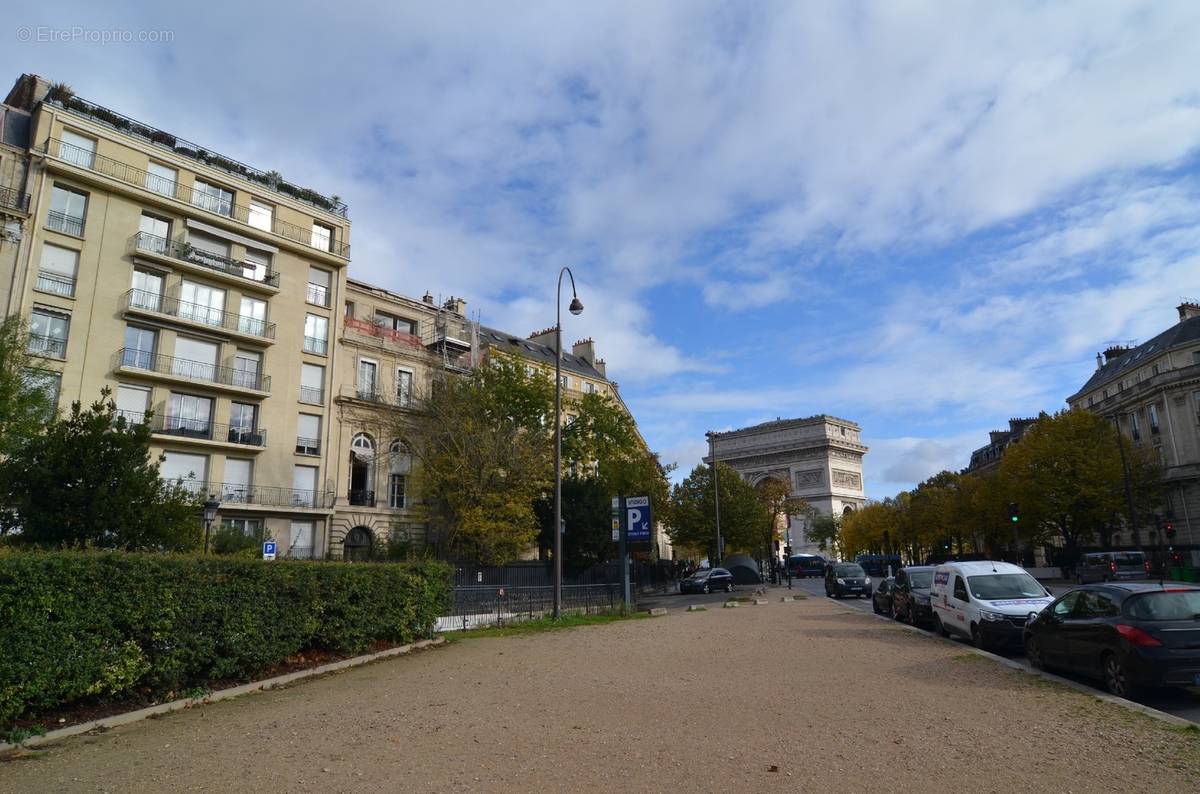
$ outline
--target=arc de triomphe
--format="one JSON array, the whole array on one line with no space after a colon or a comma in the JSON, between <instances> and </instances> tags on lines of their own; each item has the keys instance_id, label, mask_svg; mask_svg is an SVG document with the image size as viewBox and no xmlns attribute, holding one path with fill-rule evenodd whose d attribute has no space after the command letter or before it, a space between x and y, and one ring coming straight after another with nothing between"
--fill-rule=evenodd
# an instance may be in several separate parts
<instances>
[{"instance_id":1,"label":"arc de triomphe","mask_svg":"<svg viewBox=\"0 0 1200 794\"><path fill-rule=\"evenodd\" d=\"M776 420L732 431L711 434L712 453L717 460L730 466L753 486L769 478L776 478L789 483L792 495L806 500L811 508L823 514L840 514L861 509L865 501L863 486L863 458L868 449L861 441L861 427L855 422L823 414L806 418ZM809 515L795 515L788 518L793 553L820 553L817 544L809 541L807 535ZM705 462L711 464L712 458L706 457Z\"/></svg>"}]
</instances>

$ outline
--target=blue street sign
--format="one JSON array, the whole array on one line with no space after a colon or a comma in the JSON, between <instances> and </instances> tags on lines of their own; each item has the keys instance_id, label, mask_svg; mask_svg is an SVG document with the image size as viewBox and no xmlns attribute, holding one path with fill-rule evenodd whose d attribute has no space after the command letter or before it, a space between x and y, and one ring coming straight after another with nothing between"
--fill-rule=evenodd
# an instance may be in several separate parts
<instances>
[{"instance_id":1,"label":"blue street sign","mask_svg":"<svg viewBox=\"0 0 1200 794\"><path fill-rule=\"evenodd\" d=\"M627 542L632 543L650 543L652 536L652 519L650 502L647 496L631 497L626 499L627 528Z\"/></svg>"},{"instance_id":2,"label":"blue street sign","mask_svg":"<svg viewBox=\"0 0 1200 794\"><path fill-rule=\"evenodd\" d=\"M274 560L276 556L277 543L272 540L263 542L262 556L264 560Z\"/></svg>"}]
</instances>

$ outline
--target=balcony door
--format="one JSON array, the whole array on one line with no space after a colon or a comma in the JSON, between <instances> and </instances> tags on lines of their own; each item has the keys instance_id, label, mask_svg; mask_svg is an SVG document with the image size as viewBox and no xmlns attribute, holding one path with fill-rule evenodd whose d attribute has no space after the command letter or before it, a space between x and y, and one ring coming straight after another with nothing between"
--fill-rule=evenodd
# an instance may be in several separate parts
<instances>
[{"instance_id":1,"label":"balcony door","mask_svg":"<svg viewBox=\"0 0 1200 794\"><path fill-rule=\"evenodd\" d=\"M249 297L243 296L240 302L238 324L238 331L259 336L265 336L266 328L266 313L267 305L265 301Z\"/></svg>"},{"instance_id":2,"label":"balcony door","mask_svg":"<svg viewBox=\"0 0 1200 794\"><path fill-rule=\"evenodd\" d=\"M144 369L153 369L157 334L153 330L131 326L127 326L125 332L124 349L122 365Z\"/></svg>"},{"instance_id":3,"label":"balcony door","mask_svg":"<svg viewBox=\"0 0 1200 794\"><path fill-rule=\"evenodd\" d=\"M174 358L171 373L190 378L211 381L216 381L219 346L214 343L179 336L176 341Z\"/></svg>"},{"instance_id":4,"label":"balcony door","mask_svg":"<svg viewBox=\"0 0 1200 794\"><path fill-rule=\"evenodd\" d=\"M233 385L256 389L261 388L261 354L249 351L238 350L234 357Z\"/></svg>"},{"instance_id":5,"label":"balcony door","mask_svg":"<svg viewBox=\"0 0 1200 794\"><path fill-rule=\"evenodd\" d=\"M160 274L143 270L134 270L132 281L132 292L130 296L130 306L155 311L162 311L162 298L164 282L164 277Z\"/></svg>"},{"instance_id":6,"label":"balcony door","mask_svg":"<svg viewBox=\"0 0 1200 794\"><path fill-rule=\"evenodd\" d=\"M219 327L223 323L226 294L225 290L190 281L184 280L181 287L179 313L181 318Z\"/></svg>"},{"instance_id":7,"label":"balcony door","mask_svg":"<svg viewBox=\"0 0 1200 794\"><path fill-rule=\"evenodd\" d=\"M252 490L252 461L245 459L226 458L224 481L222 487L222 501L244 503L253 501L250 497Z\"/></svg>"},{"instance_id":8,"label":"balcony door","mask_svg":"<svg viewBox=\"0 0 1200 794\"><path fill-rule=\"evenodd\" d=\"M170 400L170 409L164 431L174 435L207 439L211 437L212 398L198 396L172 393Z\"/></svg>"},{"instance_id":9,"label":"balcony door","mask_svg":"<svg viewBox=\"0 0 1200 794\"><path fill-rule=\"evenodd\" d=\"M360 359L358 366L358 395L360 399L369 400L376 399L378 380L378 364L370 359Z\"/></svg>"},{"instance_id":10,"label":"balcony door","mask_svg":"<svg viewBox=\"0 0 1200 794\"><path fill-rule=\"evenodd\" d=\"M140 219L138 245L140 249L160 254L166 254L168 250L170 227L170 223L166 220L154 216L143 214Z\"/></svg>"}]
</instances>

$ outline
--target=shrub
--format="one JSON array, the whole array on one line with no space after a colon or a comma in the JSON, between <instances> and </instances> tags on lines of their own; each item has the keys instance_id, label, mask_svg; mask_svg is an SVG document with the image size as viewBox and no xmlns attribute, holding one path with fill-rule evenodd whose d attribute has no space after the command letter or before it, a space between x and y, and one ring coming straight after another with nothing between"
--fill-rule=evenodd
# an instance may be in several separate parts
<instances>
[{"instance_id":1,"label":"shrub","mask_svg":"<svg viewBox=\"0 0 1200 794\"><path fill-rule=\"evenodd\" d=\"M431 635L437 617L449 608L450 580L448 568L437 562L359 565L339 563L289 562L105 552L19 553L0 549L0 722L90 698L108 699L172 697L183 690L226 679L243 680L308 649L357 654L378 642L403 643Z\"/></svg>"}]
</instances>

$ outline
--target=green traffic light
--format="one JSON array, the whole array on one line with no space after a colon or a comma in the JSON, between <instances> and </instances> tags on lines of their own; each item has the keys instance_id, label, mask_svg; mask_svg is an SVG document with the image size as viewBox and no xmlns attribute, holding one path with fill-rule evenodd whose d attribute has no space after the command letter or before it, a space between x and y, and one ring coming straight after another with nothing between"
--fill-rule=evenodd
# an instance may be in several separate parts
<instances>
[{"instance_id":1,"label":"green traffic light","mask_svg":"<svg viewBox=\"0 0 1200 794\"><path fill-rule=\"evenodd\" d=\"M1011 522L1015 523L1019 522L1019 517L1015 515L1011 517Z\"/></svg>"}]
</instances>

